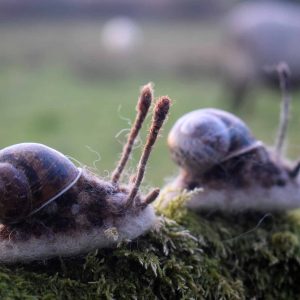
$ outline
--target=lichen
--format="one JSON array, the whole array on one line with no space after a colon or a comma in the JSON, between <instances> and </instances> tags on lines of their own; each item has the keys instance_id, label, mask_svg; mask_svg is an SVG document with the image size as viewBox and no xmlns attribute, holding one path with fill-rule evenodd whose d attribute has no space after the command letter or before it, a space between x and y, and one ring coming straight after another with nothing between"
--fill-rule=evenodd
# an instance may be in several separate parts
<instances>
[{"instance_id":1,"label":"lichen","mask_svg":"<svg viewBox=\"0 0 300 300\"><path fill-rule=\"evenodd\" d=\"M81 257L54 259L48 261L31 263L26 265L0 266L0 299L171 299L252 299L296 299L300 297L299 275L300 271L300 211L278 214L249 212L241 214L223 214L219 212L205 212L198 214L188 211L184 206L185 200L189 198L189 193L185 192L176 197L172 205L165 208L156 207L161 223L155 230L131 242L127 241L115 248L98 250Z\"/></svg>"}]
</instances>

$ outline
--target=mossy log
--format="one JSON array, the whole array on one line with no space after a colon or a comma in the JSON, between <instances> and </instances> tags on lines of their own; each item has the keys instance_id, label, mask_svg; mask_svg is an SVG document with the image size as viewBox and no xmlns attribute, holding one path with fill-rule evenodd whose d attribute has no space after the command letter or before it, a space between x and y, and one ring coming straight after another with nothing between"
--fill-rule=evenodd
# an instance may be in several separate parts
<instances>
[{"instance_id":1,"label":"mossy log","mask_svg":"<svg viewBox=\"0 0 300 300\"><path fill-rule=\"evenodd\" d=\"M216 212L197 214L186 210L183 205L187 194L183 193L170 205L166 209L157 208L160 219L160 226L134 241L127 241L113 249L98 250L85 256L73 258L64 258L32 263L24 265L0 266L0 299L300 299L300 211L278 214L249 212L241 214L227 215Z\"/></svg>"}]
</instances>

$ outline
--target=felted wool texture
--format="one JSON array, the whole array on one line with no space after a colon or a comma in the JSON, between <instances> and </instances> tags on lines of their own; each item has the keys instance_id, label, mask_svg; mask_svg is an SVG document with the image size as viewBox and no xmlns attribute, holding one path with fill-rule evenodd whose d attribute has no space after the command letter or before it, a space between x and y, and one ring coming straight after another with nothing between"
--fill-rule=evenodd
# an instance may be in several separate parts
<instances>
[{"instance_id":1,"label":"felted wool texture","mask_svg":"<svg viewBox=\"0 0 300 300\"><path fill-rule=\"evenodd\" d=\"M42 260L57 256L72 256L89 252L98 248L103 248L116 246L118 243L124 240L131 240L139 236L151 228L154 224L156 219L154 211L152 206L148 206L137 214L127 214L122 217L119 217L115 219L114 227L110 228L100 227L96 229L85 231L83 230L74 234L69 234L60 233L50 237L45 234L38 238L31 238L23 242L19 241L6 240L0 242L0 262L6 263L25 262L33 261L37 259ZM113 234L109 234L111 228Z\"/></svg>"},{"instance_id":2,"label":"felted wool texture","mask_svg":"<svg viewBox=\"0 0 300 300\"><path fill-rule=\"evenodd\" d=\"M267 211L281 211L293 209L300 207L300 180L298 179L297 181L289 183L282 187L280 186L275 186L270 188L266 188L258 186L252 186L247 188L239 189L232 188L215 190L205 187L192 194L190 198L187 202L187 207L196 211L207 210L238 211L248 210ZM167 202L173 199L179 191L175 184L167 185L163 192L165 196L164 199L164 206L167 206Z\"/></svg>"}]
</instances>

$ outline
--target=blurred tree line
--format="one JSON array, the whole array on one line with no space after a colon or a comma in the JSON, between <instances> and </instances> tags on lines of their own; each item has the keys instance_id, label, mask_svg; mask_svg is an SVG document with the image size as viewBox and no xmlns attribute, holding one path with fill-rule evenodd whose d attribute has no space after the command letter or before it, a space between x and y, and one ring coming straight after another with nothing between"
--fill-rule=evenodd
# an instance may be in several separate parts
<instances>
[{"instance_id":1,"label":"blurred tree line","mask_svg":"<svg viewBox=\"0 0 300 300\"><path fill-rule=\"evenodd\" d=\"M110 17L119 14L125 14L132 17L155 18L159 17L170 18L203 18L215 15L221 11L226 7L237 1L207 0L187 0L183 1L179 0L154 0L150 1L130 0L91 0L87 1L83 0L32 0L22 1L0 0L0 20L8 20L16 18L55 18L64 17L62 18L95 17Z\"/></svg>"}]
</instances>

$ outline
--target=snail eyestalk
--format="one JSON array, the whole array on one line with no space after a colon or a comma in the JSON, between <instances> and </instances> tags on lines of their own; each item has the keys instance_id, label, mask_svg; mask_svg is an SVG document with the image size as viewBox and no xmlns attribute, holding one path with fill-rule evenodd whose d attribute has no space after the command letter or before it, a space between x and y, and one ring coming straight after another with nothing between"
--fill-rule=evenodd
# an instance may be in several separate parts
<instances>
[{"instance_id":1,"label":"snail eyestalk","mask_svg":"<svg viewBox=\"0 0 300 300\"><path fill-rule=\"evenodd\" d=\"M277 136L275 149L277 157L281 156L283 146L287 130L288 125L289 113L290 104L291 100L290 89L290 70L287 64L285 63L281 63L277 65L276 70L278 74L280 83L280 87L282 95L282 101L280 113L280 120L278 132Z\"/></svg>"},{"instance_id":2,"label":"snail eyestalk","mask_svg":"<svg viewBox=\"0 0 300 300\"><path fill-rule=\"evenodd\" d=\"M171 101L168 97L161 97L157 102L155 106L151 125L145 146L144 147L137 169L137 172L133 186L129 193L126 203L126 207L131 207L137 194L141 183L143 179L147 162L149 158L152 148L156 140L160 130L167 116L169 109ZM151 202L155 200L153 199ZM156 193L158 196L157 192Z\"/></svg>"},{"instance_id":3,"label":"snail eyestalk","mask_svg":"<svg viewBox=\"0 0 300 300\"><path fill-rule=\"evenodd\" d=\"M149 83L142 87L140 96L137 105L136 109L137 111L137 115L134 123L129 134L127 141L125 145L120 159L116 168L112 174L112 181L115 185L118 182L128 160L132 150L133 145L145 119L152 102L153 94L153 88L151 83Z\"/></svg>"},{"instance_id":4,"label":"snail eyestalk","mask_svg":"<svg viewBox=\"0 0 300 300\"><path fill-rule=\"evenodd\" d=\"M140 204L140 206L144 208L146 207L154 201L158 196L160 192L160 189L158 188L156 188L154 189L148 193L144 199Z\"/></svg>"},{"instance_id":5,"label":"snail eyestalk","mask_svg":"<svg viewBox=\"0 0 300 300\"><path fill-rule=\"evenodd\" d=\"M298 161L290 173L290 177L292 178L296 178L299 174L300 170L300 161Z\"/></svg>"}]
</instances>

